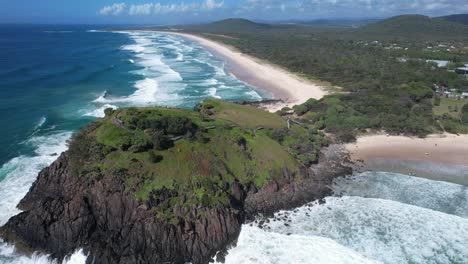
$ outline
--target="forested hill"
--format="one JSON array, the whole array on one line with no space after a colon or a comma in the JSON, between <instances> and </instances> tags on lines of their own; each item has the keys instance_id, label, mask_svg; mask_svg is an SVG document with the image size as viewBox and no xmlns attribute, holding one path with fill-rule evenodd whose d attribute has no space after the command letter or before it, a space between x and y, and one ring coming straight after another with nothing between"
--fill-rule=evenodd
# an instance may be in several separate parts
<instances>
[{"instance_id":1,"label":"forested hill","mask_svg":"<svg viewBox=\"0 0 468 264\"><path fill-rule=\"evenodd\" d=\"M232 19L227 19L210 23L206 25L203 25L203 28L208 27L213 30L224 30L228 28L231 30L242 30L240 31L249 30L258 30L267 29L271 27L273 27L272 26L268 24L258 23L245 19L231 18Z\"/></svg>"},{"instance_id":2,"label":"forested hill","mask_svg":"<svg viewBox=\"0 0 468 264\"><path fill-rule=\"evenodd\" d=\"M363 33L381 35L385 34L402 37L429 37L433 38L442 36L447 37L451 37L462 38L468 36L468 26L459 23L453 22L443 19L431 18L427 16L419 15L403 15L394 17L384 20L362 27L359 31Z\"/></svg>"},{"instance_id":3,"label":"forested hill","mask_svg":"<svg viewBox=\"0 0 468 264\"><path fill-rule=\"evenodd\" d=\"M239 18L230 18L206 24L198 25L191 25L182 27L186 30L195 31L209 32L214 33L222 33L226 31L233 32L255 32L262 31L283 26L278 25L274 25L259 23L254 22L250 20Z\"/></svg>"},{"instance_id":4,"label":"forested hill","mask_svg":"<svg viewBox=\"0 0 468 264\"><path fill-rule=\"evenodd\" d=\"M440 19L453 22L460 23L466 25L468 25L468 14L454 14L456 15L451 15L440 17L437 18Z\"/></svg>"}]
</instances>

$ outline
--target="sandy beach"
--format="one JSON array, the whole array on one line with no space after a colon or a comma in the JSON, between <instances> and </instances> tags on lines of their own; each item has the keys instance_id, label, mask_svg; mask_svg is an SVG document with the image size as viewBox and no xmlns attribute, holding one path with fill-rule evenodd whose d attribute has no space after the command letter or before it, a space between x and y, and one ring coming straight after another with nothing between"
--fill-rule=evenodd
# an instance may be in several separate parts
<instances>
[{"instance_id":1,"label":"sandy beach","mask_svg":"<svg viewBox=\"0 0 468 264\"><path fill-rule=\"evenodd\" d=\"M165 32L163 33L173 34L187 38L206 48L215 54L225 59L227 68L229 72L241 80L255 87L266 91L273 95L274 99L281 99L285 103L278 103L265 106L268 111L274 112L286 106L291 107L298 104L301 104L311 98L319 99L326 95L324 88L307 80L289 72L279 67L260 60L242 53L229 46L191 34L171 32Z\"/></svg>"},{"instance_id":2,"label":"sandy beach","mask_svg":"<svg viewBox=\"0 0 468 264\"><path fill-rule=\"evenodd\" d=\"M442 135L431 135L426 138L415 138L400 136L372 135L365 136L358 138L356 143L347 144L346 148L350 153L351 159L361 165L363 170L383 170L418 175L434 179L438 179L443 175L447 181L468 185L468 135L440 134Z\"/></svg>"}]
</instances>

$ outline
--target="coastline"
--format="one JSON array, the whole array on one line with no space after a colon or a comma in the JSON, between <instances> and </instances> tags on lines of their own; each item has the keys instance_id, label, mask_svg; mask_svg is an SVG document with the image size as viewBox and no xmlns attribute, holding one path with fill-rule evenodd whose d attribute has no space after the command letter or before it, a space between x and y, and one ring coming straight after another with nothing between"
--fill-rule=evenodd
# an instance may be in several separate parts
<instances>
[{"instance_id":1,"label":"coastline","mask_svg":"<svg viewBox=\"0 0 468 264\"><path fill-rule=\"evenodd\" d=\"M242 53L229 46L192 34L176 32L156 31L152 31L181 36L195 42L226 61L226 66L229 72L239 79L259 89L263 90L272 94L274 98L283 101L272 104L267 104L263 107L268 111L273 112L280 110L284 107L289 107L306 102L309 98L319 99L327 94L324 88L277 66Z\"/></svg>"},{"instance_id":2,"label":"coastline","mask_svg":"<svg viewBox=\"0 0 468 264\"><path fill-rule=\"evenodd\" d=\"M370 135L359 137L355 143L346 144L345 147L350 154L350 159L357 164L356 170L361 171L369 170L372 171L380 170L413 175L436 180L443 180L468 186L468 135L455 135L447 134L431 135L426 138L415 138L402 136Z\"/></svg>"}]
</instances>

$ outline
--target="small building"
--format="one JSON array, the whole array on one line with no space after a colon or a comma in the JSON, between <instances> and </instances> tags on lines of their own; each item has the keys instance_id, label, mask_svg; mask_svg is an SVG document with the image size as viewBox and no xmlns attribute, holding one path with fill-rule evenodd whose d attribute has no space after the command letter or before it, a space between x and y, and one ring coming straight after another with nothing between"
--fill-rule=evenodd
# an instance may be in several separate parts
<instances>
[{"instance_id":1,"label":"small building","mask_svg":"<svg viewBox=\"0 0 468 264\"><path fill-rule=\"evenodd\" d=\"M457 74L468 75L468 67L459 67L461 68L456 68L455 71Z\"/></svg>"},{"instance_id":2,"label":"small building","mask_svg":"<svg viewBox=\"0 0 468 264\"><path fill-rule=\"evenodd\" d=\"M436 63L438 67L443 68L447 67L447 66L449 63L449 61L445 60L426 60L426 62L429 62Z\"/></svg>"}]
</instances>

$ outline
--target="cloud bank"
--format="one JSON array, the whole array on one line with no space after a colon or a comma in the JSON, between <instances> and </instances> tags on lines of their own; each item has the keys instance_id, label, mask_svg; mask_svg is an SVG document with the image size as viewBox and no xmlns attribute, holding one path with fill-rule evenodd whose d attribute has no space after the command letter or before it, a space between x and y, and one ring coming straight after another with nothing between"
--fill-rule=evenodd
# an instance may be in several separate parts
<instances>
[{"instance_id":1,"label":"cloud bank","mask_svg":"<svg viewBox=\"0 0 468 264\"><path fill-rule=\"evenodd\" d=\"M152 3L136 4L117 3L103 7L97 12L101 15L107 16L110 15L116 16L121 15L139 16L144 15L154 15L163 14L178 13L182 13L210 11L224 7L224 1L210 0L206 0L200 3L191 3L187 4L183 2L170 4L163 4L159 2Z\"/></svg>"},{"instance_id":2,"label":"cloud bank","mask_svg":"<svg viewBox=\"0 0 468 264\"><path fill-rule=\"evenodd\" d=\"M308 19L328 17L332 18L347 17L378 17L412 13L416 13L436 16L453 13L459 13L468 12L468 2L465 0L212 0L194 1L186 0L183 2L178 0L171 3L151 2L140 4L133 4L123 2L105 6L98 11L98 14L105 16L143 16L158 15L178 13L184 13L195 16L201 13L222 15L227 17L231 16L243 16L253 18L274 20L279 19L310 18Z\"/></svg>"}]
</instances>

